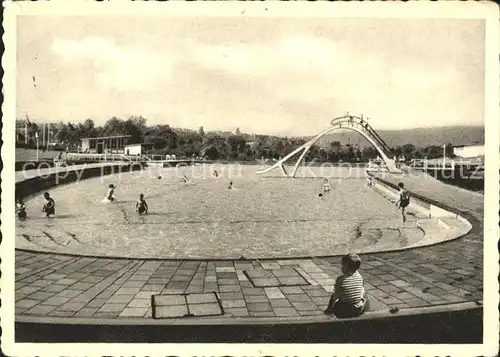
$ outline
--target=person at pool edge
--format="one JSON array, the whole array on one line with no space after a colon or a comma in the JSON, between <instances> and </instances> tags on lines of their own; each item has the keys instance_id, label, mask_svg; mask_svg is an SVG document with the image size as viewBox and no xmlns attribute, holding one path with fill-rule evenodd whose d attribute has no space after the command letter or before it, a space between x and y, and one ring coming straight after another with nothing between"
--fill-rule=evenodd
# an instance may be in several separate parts
<instances>
[{"instance_id":1,"label":"person at pool edge","mask_svg":"<svg viewBox=\"0 0 500 357\"><path fill-rule=\"evenodd\" d=\"M140 213L138 214L140 215L147 214L148 212L148 206L144 198L144 194L140 194L139 199L136 203L136 212Z\"/></svg>"},{"instance_id":2,"label":"person at pool edge","mask_svg":"<svg viewBox=\"0 0 500 357\"><path fill-rule=\"evenodd\" d=\"M360 257L356 254L347 254L342 257L341 262L342 275L338 276L335 283L334 291L325 312L328 315L332 314L339 318L359 317L368 309L368 301L365 296L365 292L363 284L363 279L358 270L359 270L361 263Z\"/></svg>"},{"instance_id":3,"label":"person at pool edge","mask_svg":"<svg viewBox=\"0 0 500 357\"><path fill-rule=\"evenodd\" d=\"M400 192L399 190L400 197L399 195L399 199L396 203L396 206L400 208L401 208L403 224L405 221L406 223L405 208L409 205L410 201L410 197L408 191L404 188L404 184L401 182L399 182L398 185Z\"/></svg>"},{"instance_id":4,"label":"person at pool edge","mask_svg":"<svg viewBox=\"0 0 500 357\"><path fill-rule=\"evenodd\" d=\"M26 209L26 205L24 203L22 198L20 196L16 201L16 212L19 219L20 220L25 220L27 217Z\"/></svg>"},{"instance_id":5,"label":"person at pool edge","mask_svg":"<svg viewBox=\"0 0 500 357\"><path fill-rule=\"evenodd\" d=\"M55 201L51 198L49 193L45 191L44 196L46 202L43 207L41 212L45 212L46 216L47 217L48 217L55 214Z\"/></svg>"}]
</instances>

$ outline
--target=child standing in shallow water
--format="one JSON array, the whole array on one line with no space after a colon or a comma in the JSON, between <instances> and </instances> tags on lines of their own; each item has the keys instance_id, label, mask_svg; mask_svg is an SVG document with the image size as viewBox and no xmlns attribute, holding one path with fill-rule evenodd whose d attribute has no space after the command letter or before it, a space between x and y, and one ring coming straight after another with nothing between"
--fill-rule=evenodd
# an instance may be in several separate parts
<instances>
[{"instance_id":1,"label":"child standing in shallow water","mask_svg":"<svg viewBox=\"0 0 500 357\"><path fill-rule=\"evenodd\" d=\"M147 214L148 212L148 206L145 200L144 199L144 195L142 194L140 194L139 199L136 204L136 212L140 213L138 214L140 215Z\"/></svg>"},{"instance_id":2,"label":"child standing in shallow water","mask_svg":"<svg viewBox=\"0 0 500 357\"><path fill-rule=\"evenodd\" d=\"M44 193L44 198L46 202L43 207L42 212L45 212L46 216L47 217L48 217L55 214L55 201L51 198L49 193L47 192Z\"/></svg>"},{"instance_id":3,"label":"child standing in shallow water","mask_svg":"<svg viewBox=\"0 0 500 357\"><path fill-rule=\"evenodd\" d=\"M106 198L109 202L113 202L115 199L114 195L114 191L116 187L115 185L111 184L107 187L109 188L107 194Z\"/></svg>"},{"instance_id":4,"label":"child standing in shallow water","mask_svg":"<svg viewBox=\"0 0 500 357\"><path fill-rule=\"evenodd\" d=\"M26 209L26 205L24 204L23 199L19 197L16 202L16 212L18 216L19 220L25 220L27 217Z\"/></svg>"},{"instance_id":5,"label":"child standing in shallow water","mask_svg":"<svg viewBox=\"0 0 500 357\"><path fill-rule=\"evenodd\" d=\"M334 291L327 308L324 314L334 314L336 317L341 318L356 317L362 315L368 306L368 302L365 296L365 292L363 284L363 279L358 271L361 264L361 260L357 254L347 254L341 259L342 274L336 279Z\"/></svg>"}]
</instances>

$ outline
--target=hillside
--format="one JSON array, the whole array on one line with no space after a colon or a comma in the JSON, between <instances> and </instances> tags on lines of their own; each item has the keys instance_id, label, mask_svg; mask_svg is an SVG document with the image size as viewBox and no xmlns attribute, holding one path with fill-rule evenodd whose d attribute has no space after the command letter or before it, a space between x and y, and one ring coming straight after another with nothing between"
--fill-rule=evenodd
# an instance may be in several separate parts
<instances>
[{"instance_id":1,"label":"hillside","mask_svg":"<svg viewBox=\"0 0 500 357\"><path fill-rule=\"evenodd\" d=\"M471 126L467 127L461 126L453 126L451 127L425 128L408 129L396 131L381 130L376 132L383 138L390 147L401 146L405 144L410 143L418 147L425 147L433 145L441 145L450 143L454 146L476 144L484 144L484 127L480 126ZM320 142L320 146L326 146L332 141L339 141L343 145L349 144L358 145L362 147L369 145L368 141L358 134L353 132L346 131L342 131L325 136Z\"/></svg>"}]
</instances>

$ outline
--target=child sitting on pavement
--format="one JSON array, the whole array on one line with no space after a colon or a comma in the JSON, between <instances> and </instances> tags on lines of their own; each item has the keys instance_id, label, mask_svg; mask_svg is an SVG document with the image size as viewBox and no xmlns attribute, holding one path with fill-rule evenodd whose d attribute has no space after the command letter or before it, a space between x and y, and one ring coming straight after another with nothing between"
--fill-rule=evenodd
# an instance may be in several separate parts
<instances>
[{"instance_id":1,"label":"child sitting on pavement","mask_svg":"<svg viewBox=\"0 0 500 357\"><path fill-rule=\"evenodd\" d=\"M333 314L339 318L357 317L363 314L367 308L368 302L365 296L365 292L363 284L363 279L358 270L361 264L361 260L357 254L348 254L343 256L341 261L342 275L338 276L336 280L334 291L327 308L324 314Z\"/></svg>"}]
</instances>

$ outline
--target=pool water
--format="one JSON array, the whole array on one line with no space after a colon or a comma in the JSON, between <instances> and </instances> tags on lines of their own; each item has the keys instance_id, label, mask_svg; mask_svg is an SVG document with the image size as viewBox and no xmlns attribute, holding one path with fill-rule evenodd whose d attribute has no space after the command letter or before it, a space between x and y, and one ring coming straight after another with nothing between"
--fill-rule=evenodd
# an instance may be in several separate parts
<instances>
[{"instance_id":1,"label":"pool water","mask_svg":"<svg viewBox=\"0 0 500 357\"><path fill-rule=\"evenodd\" d=\"M42 193L26 201L28 220L16 223L16 248L89 255L152 258L264 258L332 255L350 252L368 252L408 246L423 238L423 231L416 227L416 218L410 216L404 225L396 206L367 185L362 170L348 172L346 168L331 169L328 173L332 191L321 198L317 195L322 191L324 171L309 169L295 179L280 177L277 171L270 176L256 176L257 165L232 168L220 165L216 167L200 166L179 168L149 168L143 171L105 176L53 188L50 192L56 203L56 216L47 219L42 213L43 199ZM142 192L150 209L149 214L141 216L135 212L135 204ZM115 195L116 201L112 203L102 202L111 183L116 185ZM212 175L214 168L220 173L217 179ZM180 183L183 175L188 177L188 183ZM234 190L227 189L230 181L234 182Z\"/></svg>"}]
</instances>

